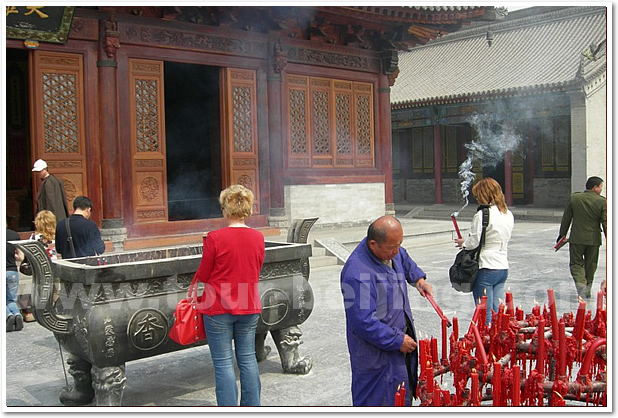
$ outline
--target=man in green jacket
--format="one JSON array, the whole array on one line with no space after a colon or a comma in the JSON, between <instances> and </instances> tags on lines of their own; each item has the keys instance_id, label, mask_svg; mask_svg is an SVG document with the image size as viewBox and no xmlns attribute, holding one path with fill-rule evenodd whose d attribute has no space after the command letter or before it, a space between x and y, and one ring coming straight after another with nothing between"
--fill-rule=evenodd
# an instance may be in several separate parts
<instances>
[{"instance_id":1,"label":"man in green jacket","mask_svg":"<svg viewBox=\"0 0 618 418\"><path fill-rule=\"evenodd\" d=\"M601 227L606 239L607 235L607 214L606 197L600 196L603 186L603 179L593 176L586 181L586 191L573 193L570 197L562 217L558 241L567 234L572 222L571 232L568 239L569 245L570 261L569 266L578 294L582 298L590 298L592 285L597 268L599 253L599 248L602 243Z\"/></svg>"}]
</instances>

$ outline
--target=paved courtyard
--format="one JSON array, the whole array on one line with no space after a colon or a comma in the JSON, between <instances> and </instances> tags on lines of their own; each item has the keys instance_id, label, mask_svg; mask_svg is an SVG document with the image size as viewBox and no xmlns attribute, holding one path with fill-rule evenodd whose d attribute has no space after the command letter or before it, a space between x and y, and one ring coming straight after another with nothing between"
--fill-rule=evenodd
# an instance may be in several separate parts
<instances>
[{"instance_id":1,"label":"paved courtyard","mask_svg":"<svg viewBox=\"0 0 618 418\"><path fill-rule=\"evenodd\" d=\"M345 320L341 293L339 287L339 275L342 265L331 265L312 268L309 281L315 296L314 310L306 322L300 326L304 334L299 353L313 357L313 369L306 375L284 375L275 346L270 336L266 340L273 349L267 359L259 364L262 382L262 404L273 412L285 412L280 407L328 407L302 409L308 412L351 412L346 407L351 406L350 381L351 377L345 335ZM162 407L147 412L195 412L203 408L188 408L216 406L212 361L207 346L126 363L127 382L122 403L124 407ZM93 407L66 409L59 402L58 395L65 383L60 351L52 333L36 323L26 323L23 331L5 334L4 410L10 412L79 411L93 412ZM548 287L554 289L559 313L574 311L577 306L576 291L569 273L567 247L556 253L553 248L559 225L555 223L517 221L509 249L510 273L506 288L513 292L515 304L528 313L536 303L546 304ZM416 236L430 221L404 219L405 246L415 260L425 271L434 288L435 299L448 317L458 316L461 330L467 329L474 308L471 294L458 293L450 288L447 271L457 251L449 238L421 239ZM440 321L430 304L413 289L409 288L415 323L422 339L431 336L441 339ZM595 296L606 273L606 247L604 243L593 289ZM343 231L321 231L309 234L310 241L319 235L336 237ZM142 412L143 408L125 408L131 412ZM588 302L592 307L597 302L594 297ZM448 382L451 375L445 375L444 380Z\"/></svg>"}]
</instances>

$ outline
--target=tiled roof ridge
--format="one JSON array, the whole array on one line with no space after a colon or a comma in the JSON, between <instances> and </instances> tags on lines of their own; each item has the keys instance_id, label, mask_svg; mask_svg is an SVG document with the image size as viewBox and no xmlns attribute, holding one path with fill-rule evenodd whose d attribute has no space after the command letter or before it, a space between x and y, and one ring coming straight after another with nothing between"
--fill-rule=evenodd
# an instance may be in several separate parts
<instances>
[{"instance_id":1,"label":"tiled roof ridge","mask_svg":"<svg viewBox=\"0 0 618 418\"><path fill-rule=\"evenodd\" d=\"M550 83L544 83L535 85L488 90L470 93L465 93L442 96L437 96L405 101L400 101L391 103L391 109L402 109L421 106L425 106L429 104L444 104L479 101L498 97L525 96L562 90L578 84L575 78L573 80Z\"/></svg>"},{"instance_id":2,"label":"tiled roof ridge","mask_svg":"<svg viewBox=\"0 0 618 418\"><path fill-rule=\"evenodd\" d=\"M582 53L582 60L580 64L579 75L586 81L599 77L602 73L607 71L607 61L606 57L607 53L606 49L607 43L605 38L598 45L598 52L589 58ZM604 57L606 59L599 59Z\"/></svg>"},{"instance_id":3,"label":"tiled roof ridge","mask_svg":"<svg viewBox=\"0 0 618 418\"><path fill-rule=\"evenodd\" d=\"M414 49L428 48L440 44L459 41L463 39L472 38L486 34L489 28L495 33L508 30L523 28L530 26L538 26L538 22L544 24L550 24L560 20L566 20L572 18L581 18L582 16L598 14L608 9L604 6L564 6L566 7L544 13L538 13L511 20L496 21L466 29L462 29L452 34L449 34L431 41L424 45L416 46ZM535 8L542 8L548 6L536 6Z\"/></svg>"}]
</instances>

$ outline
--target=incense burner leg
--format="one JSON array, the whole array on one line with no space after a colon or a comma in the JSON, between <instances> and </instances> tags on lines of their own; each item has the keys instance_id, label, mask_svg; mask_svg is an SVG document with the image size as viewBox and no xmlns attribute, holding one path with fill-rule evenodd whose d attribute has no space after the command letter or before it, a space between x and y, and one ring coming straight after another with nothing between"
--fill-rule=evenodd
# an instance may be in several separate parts
<instances>
[{"instance_id":1,"label":"incense burner leg","mask_svg":"<svg viewBox=\"0 0 618 418\"><path fill-rule=\"evenodd\" d=\"M92 370L93 384L96 395L97 402L97 406L121 406L123 393L126 383L125 366L123 365L99 368L95 366Z\"/></svg>"},{"instance_id":2,"label":"incense burner leg","mask_svg":"<svg viewBox=\"0 0 618 418\"><path fill-rule=\"evenodd\" d=\"M265 345L265 340L268 333L256 333L255 340L255 348L257 361L260 362L264 360L268 355L271 351L271 347Z\"/></svg>"},{"instance_id":3,"label":"incense burner leg","mask_svg":"<svg viewBox=\"0 0 618 418\"><path fill-rule=\"evenodd\" d=\"M270 332L276 345L279 353L284 373L297 374L306 374L312 369L312 362L311 358L307 356L301 358L298 351L298 346L303 343L301 340L302 332L296 325L282 330L274 330Z\"/></svg>"},{"instance_id":4,"label":"incense burner leg","mask_svg":"<svg viewBox=\"0 0 618 418\"><path fill-rule=\"evenodd\" d=\"M67 360L67 364L69 365L69 373L73 378L74 385L69 388L63 388L60 393L59 399L62 404L68 406L81 406L90 404L96 396L92 386L92 378L91 374L92 364L82 358L72 355L71 354Z\"/></svg>"}]
</instances>

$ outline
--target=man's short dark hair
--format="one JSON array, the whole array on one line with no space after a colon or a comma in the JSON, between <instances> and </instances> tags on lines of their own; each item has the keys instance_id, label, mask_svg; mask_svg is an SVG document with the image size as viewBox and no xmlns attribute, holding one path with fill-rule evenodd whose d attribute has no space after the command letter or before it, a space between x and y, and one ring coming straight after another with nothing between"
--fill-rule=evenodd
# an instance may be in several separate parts
<instances>
[{"instance_id":1,"label":"man's short dark hair","mask_svg":"<svg viewBox=\"0 0 618 418\"><path fill-rule=\"evenodd\" d=\"M599 177L595 176L589 177L586 183L586 190L590 190L594 188L595 187L599 186L603 183L603 179Z\"/></svg>"},{"instance_id":2,"label":"man's short dark hair","mask_svg":"<svg viewBox=\"0 0 618 418\"><path fill-rule=\"evenodd\" d=\"M92 208L92 203L90 199L88 197L84 196L79 196L74 199L73 203L73 207L74 211L76 209L85 210L89 208Z\"/></svg>"}]
</instances>

